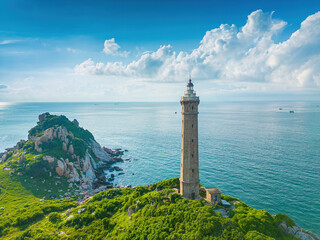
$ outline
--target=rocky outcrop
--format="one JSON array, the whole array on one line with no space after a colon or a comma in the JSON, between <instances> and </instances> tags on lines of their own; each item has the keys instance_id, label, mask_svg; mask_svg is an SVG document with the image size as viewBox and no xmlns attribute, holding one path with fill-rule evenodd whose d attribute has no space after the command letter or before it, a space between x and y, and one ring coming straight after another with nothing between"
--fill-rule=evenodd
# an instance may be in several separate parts
<instances>
[{"instance_id":1,"label":"rocky outcrop","mask_svg":"<svg viewBox=\"0 0 320 240\"><path fill-rule=\"evenodd\" d=\"M77 119L75 119L71 122L73 123L77 126L79 126L79 121L78 123Z\"/></svg>"},{"instance_id":2,"label":"rocky outcrop","mask_svg":"<svg viewBox=\"0 0 320 240\"><path fill-rule=\"evenodd\" d=\"M59 176L63 176L65 171L65 167L66 169L64 161L58 160L57 163L56 172L57 172Z\"/></svg>"},{"instance_id":3,"label":"rocky outcrop","mask_svg":"<svg viewBox=\"0 0 320 240\"><path fill-rule=\"evenodd\" d=\"M39 118L39 122L41 122L45 120L47 116L51 115L47 112L46 113L40 114L38 118Z\"/></svg>"},{"instance_id":4,"label":"rocky outcrop","mask_svg":"<svg viewBox=\"0 0 320 240\"><path fill-rule=\"evenodd\" d=\"M309 231L305 231L305 230L301 228L296 224L293 226L287 226L287 224L284 220L280 225L279 223L279 228L288 236L303 240L320 240L320 238L316 235L313 233Z\"/></svg>"},{"instance_id":5,"label":"rocky outcrop","mask_svg":"<svg viewBox=\"0 0 320 240\"><path fill-rule=\"evenodd\" d=\"M49 162L49 163L53 163L55 160L55 158L50 156L43 156L43 160L45 160Z\"/></svg>"},{"instance_id":6,"label":"rocky outcrop","mask_svg":"<svg viewBox=\"0 0 320 240\"><path fill-rule=\"evenodd\" d=\"M68 152L71 154L74 154L74 149L72 144L70 144ZM65 142L64 142L64 143L68 144Z\"/></svg>"},{"instance_id":7,"label":"rocky outcrop","mask_svg":"<svg viewBox=\"0 0 320 240\"><path fill-rule=\"evenodd\" d=\"M100 145L100 144L95 141L91 139L91 144L90 142L91 148L96 157L100 159L101 160L105 160L110 161L111 159L110 154L109 154L104 150L103 149Z\"/></svg>"},{"instance_id":8,"label":"rocky outcrop","mask_svg":"<svg viewBox=\"0 0 320 240\"><path fill-rule=\"evenodd\" d=\"M17 163L21 166L27 166L23 163L26 159L23 152L25 143L27 143L29 153L33 155L39 155L33 157L40 159L45 162L43 170L49 173L46 176L59 178L62 177L67 178L71 186L80 186L77 193L89 196L97 192L113 187L112 181L114 180L114 175L107 181L105 174L105 170L116 171L122 171L122 168L111 166L115 163L122 162L121 155L124 153L120 149L112 150L108 148L104 148L96 141L90 132L79 127L79 123L75 118L71 123L65 116L55 116L48 113L39 114L39 121L37 125L29 131L28 142L22 140L14 147L1 154L0 158L6 160L12 156L19 156ZM64 197L72 197L65 192ZM16 172L17 175L24 174L21 172ZM11 169L9 165L7 169Z\"/></svg>"}]
</instances>

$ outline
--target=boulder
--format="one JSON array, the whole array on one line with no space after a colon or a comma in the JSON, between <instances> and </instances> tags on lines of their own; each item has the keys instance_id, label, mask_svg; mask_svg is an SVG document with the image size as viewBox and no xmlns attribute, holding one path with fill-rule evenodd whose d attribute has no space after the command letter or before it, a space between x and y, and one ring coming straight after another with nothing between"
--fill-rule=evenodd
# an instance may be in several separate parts
<instances>
[{"instance_id":1,"label":"boulder","mask_svg":"<svg viewBox=\"0 0 320 240\"><path fill-rule=\"evenodd\" d=\"M293 236L296 238L303 240L313 240L315 239L308 234L300 231L299 231Z\"/></svg>"},{"instance_id":2,"label":"boulder","mask_svg":"<svg viewBox=\"0 0 320 240\"><path fill-rule=\"evenodd\" d=\"M59 165L56 167L56 171L59 176L63 176L65 171L65 165L63 161L59 160L58 160L57 164Z\"/></svg>"},{"instance_id":3,"label":"boulder","mask_svg":"<svg viewBox=\"0 0 320 240\"><path fill-rule=\"evenodd\" d=\"M289 236L290 235L294 236L297 231L299 231L298 227L294 226L292 227L287 227L286 232Z\"/></svg>"},{"instance_id":4,"label":"boulder","mask_svg":"<svg viewBox=\"0 0 320 240\"><path fill-rule=\"evenodd\" d=\"M43 122L41 121L45 120L45 118L49 115L51 115L47 112L42 114L41 114L38 116L39 120L39 122Z\"/></svg>"},{"instance_id":5,"label":"boulder","mask_svg":"<svg viewBox=\"0 0 320 240\"><path fill-rule=\"evenodd\" d=\"M54 157L48 156L43 156L43 160L47 160L49 163L53 163L55 159Z\"/></svg>"},{"instance_id":6,"label":"boulder","mask_svg":"<svg viewBox=\"0 0 320 240\"><path fill-rule=\"evenodd\" d=\"M67 129L64 127L60 126L55 130L56 132L57 138L58 138L64 142L68 141L66 140L68 135L69 135Z\"/></svg>"},{"instance_id":7,"label":"boulder","mask_svg":"<svg viewBox=\"0 0 320 240\"><path fill-rule=\"evenodd\" d=\"M102 147L103 150L109 154L112 154L112 150L108 148L104 147Z\"/></svg>"},{"instance_id":8,"label":"boulder","mask_svg":"<svg viewBox=\"0 0 320 240\"><path fill-rule=\"evenodd\" d=\"M105 151L101 148L100 144L95 141L91 139L90 139L92 150L95 156L101 160L105 160L110 161L110 158L106 151Z\"/></svg>"},{"instance_id":9,"label":"boulder","mask_svg":"<svg viewBox=\"0 0 320 240\"><path fill-rule=\"evenodd\" d=\"M77 126L79 126L79 123L75 118L72 122Z\"/></svg>"},{"instance_id":10,"label":"boulder","mask_svg":"<svg viewBox=\"0 0 320 240\"><path fill-rule=\"evenodd\" d=\"M82 213L86 211L86 208L80 208L78 211L78 213Z\"/></svg>"},{"instance_id":11,"label":"boulder","mask_svg":"<svg viewBox=\"0 0 320 240\"><path fill-rule=\"evenodd\" d=\"M20 164L27 159L26 158L25 156L21 156L20 158L19 156L18 163Z\"/></svg>"},{"instance_id":12,"label":"boulder","mask_svg":"<svg viewBox=\"0 0 320 240\"><path fill-rule=\"evenodd\" d=\"M74 154L74 149L72 143L69 147L68 153L69 152L70 154Z\"/></svg>"},{"instance_id":13,"label":"boulder","mask_svg":"<svg viewBox=\"0 0 320 240\"><path fill-rule=\"evenodd\" d=\"M35 141L35 150L40 153L42 152L42 148L40 146L42 143L39 138Z\"/></svg>"},{"instance_id":14,"label":"boulder","mask_svg":"<svg viewBox=\"0 0 320 240\"><path fill-rule=\"evenodd\" d=\"M63 143L62 148L64 151L67 151L67 145L64 141Z\"/></svg>"},{"instance_id":15,"label":"boulder","mask_svg":"<svg viewBox=\"0 0 320 240\"><path fill-rule=\"evenodd\" d=\"M316 234L312 232L308 232L310 236L314 238L316 240L320 240L320 237L316 235Z\"/></svg>"},{"instance_id":16,"label":"boulder","mask_svg":"<svg viewBox=\"0 0 320 240\"><path fill-rule=\"evenodd\" d=\"M54 132L53 128L48 128L50 129L46 129L44 132L44 136L45 134L48 138L49 139L53 140L52 139L54 138L53 134Z\"/></svg>"},{"instance_id":17,"label":"boulder","mask_svg":"<svg viewBox=\"0 0 320 240\"><path fill-rule=\"evenodd\" d=\"M1 161L0 162L5 160L6 156L7 158L7 153L5 151L1 157Z\"/></svg>"},{"instance_id":18,"label":"boulder","mask_svg":"<svg viewBox=\"0 0 320 240\"><path fill-rule=\"evenodd\" d=\"M281 230L285 232L287 228L287 225L285 221L284 220L281 224L280 223L278 227L281 229Z\"/></svg>"},{"instance_id":19,"label":"boulder","mask_svg":"<svg viewBox=\"0 0 320 240\"><path fill-rule=\"evenodd\" d=\"M89 168L91 165L90 159L88 151L86 151L85 158L83 163L83 167L82 168L83 172L86 172Z\"/></svg>"},{"instance_id":20,"label":"boulder","mask_svg":"<svg viewBox=\"0 0 320 240\"><path fill-rule=\"evenodd\" d=\"M42 135L39 140L42 142L48 142L49 138L47 135Z\"/></svg>"}]
</instances>

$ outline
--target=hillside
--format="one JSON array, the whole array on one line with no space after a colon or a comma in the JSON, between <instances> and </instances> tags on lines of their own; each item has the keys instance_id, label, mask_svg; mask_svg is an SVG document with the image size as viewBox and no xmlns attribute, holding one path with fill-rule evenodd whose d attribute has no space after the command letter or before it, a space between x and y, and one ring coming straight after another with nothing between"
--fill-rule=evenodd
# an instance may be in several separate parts
<instances>
[{"instance_id":1,"label":"hillside","mask_svg":"<svg viewBox=\"0 0 320 240\"><path fill-rule=\"evenodd\" d=\"M0 215L0 233L3 239L130 239L266 239L293 239L285 236L278 226L281 222L286 221L288 225L294 225L293 221L283 214L272 216L265 210L254 209L242 202L237 200L236 208L230 211L230 217L222 217L220 213L215 213L214 209L202 200L192 200L183 199L179 194L175 194L173 188L178 186L179 182L178 177L145 187L129 188L116 188L98 193L79 204L73 199L39 201L19 183L12 181L6 192L1 193L0 205L5 206ZM0 176L2 185L4 180L11 181L9 175L1 171ZM222 197L229 201L236 199L224 196Z\"/></svg>"},{"instance_id":2,"label":"hillside","mask_svg":"<svg viewBox=\"0 0 320 240\"><path fill-rule=\"evenodd\" d=\"M64 116L57 116L46 113L39 115L39 121L35 127L30 130L27 142L22 140L14 147L2 154L0 164L0 239L7 239L231 239L259 240L266 239L295 239L293 236L308 240L317 239L317 237L302 230L287 216L283 214L271 215L265 210L254 209L237 199L226 196L221 197L232 204L227 217L223 217L217 210L225 208L221 205L213 206L202 200L188 200L175 193L175 189L179 187L179 178L174 178L144 187L126 188L114 188L112 184L112 177L106 180L103 170L115 171L121 169L112 165L121 161L121 151L102 148L95 140L90 132L81 128L76 120L70 121Z\"/></svg>"}]
</instances>

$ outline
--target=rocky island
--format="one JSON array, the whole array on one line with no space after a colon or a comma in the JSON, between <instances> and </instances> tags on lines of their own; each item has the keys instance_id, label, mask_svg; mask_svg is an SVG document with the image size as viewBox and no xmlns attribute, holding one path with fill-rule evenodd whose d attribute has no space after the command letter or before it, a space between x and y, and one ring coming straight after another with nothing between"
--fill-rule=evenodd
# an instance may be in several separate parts
<instances>
[{"instance_id":1,"label":"rocky island","mask_svg":"<svg viewBox=\"0 0 320 240\"><path fill-rule=\"evenodd\" d=\"M112 183L114 175L105 178L105 172L122 171L119 167L113 164L123 161L121 157L123 153L120 149L113 150L100 146L89 131L80 127L77 120L70 121L64 116L58 116L45 113L39 116L39 123L29 131L28 140L22 140L14 147L8 149L0 155L0 239L141 239L209 239L220 240L224 239L237 240L271 240L278 239L287 240L291 239L320 240L316 235L299 227L294 221L284 214L272 215L263 209L255 209L235 198L221 194L222 199L231 205L227 208L221 204L213 205L204 200L206 194L200 191L200 198L191 201L176 192L179 187L179 178L174 178L143 187L114 187Z\"/></svg>"},{"instance_id":2,"label":"rocky island","mask_svg":"<svg viewBox=\"0 0 320 240\"><path fill-rule=\"evenodd\" d=\"M99 143L95 141L94 137L89 131L79 127L79 123L76 119L70 121L64 116L58 116L44 113L39 116L39 121L36 126L30 129L27 141L21 140L13 147L0 154L0 162L4 165L3 169L9 171L11 177L15 177L21 181L32 186L32 190L38 195L42 194L46 197L55 198L73 197L77 195L90 196L100 191L113 187L114 174L110 174L110 178L106 179L105 174L105 170L112 171L123 171L117 166L113 165L118 162L123 162L121 155L124 153L120 149L112 150L105 147L101 147Z\"/></svg>"}]
</instances>

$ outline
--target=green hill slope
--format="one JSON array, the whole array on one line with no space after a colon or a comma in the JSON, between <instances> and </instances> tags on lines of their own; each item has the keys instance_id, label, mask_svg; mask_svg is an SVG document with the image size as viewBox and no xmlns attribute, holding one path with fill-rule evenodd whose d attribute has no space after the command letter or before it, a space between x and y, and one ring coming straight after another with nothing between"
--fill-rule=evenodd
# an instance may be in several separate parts
<instances>
[{"instance_id":1,"label":"green hill slope","mask_svg":"<svg viewBox=\"0 0 320 240\"><path fill-rule=\"evenodd\" d=\"M6 190L1 190L1 195L0 205L6 208L0 212L0 233L3 239L292 239L285 236L277 226L284 220L293 223L289 218L281 214L272 217L267 211L253 209L239 201L231 214L232 218L222 216L203 200L190 200L184 199L179 195L174 193L173 188L179 184L178 178L166 180L147 187L138 187L134 189L127 188L123 189L113 189L98 193L83 203L77 203L74 199L40 201L6 173L2 171L0 173L1 185L10 183ZM230 200L230 196L224 198Z\"/></svg>"}]
</instances>

